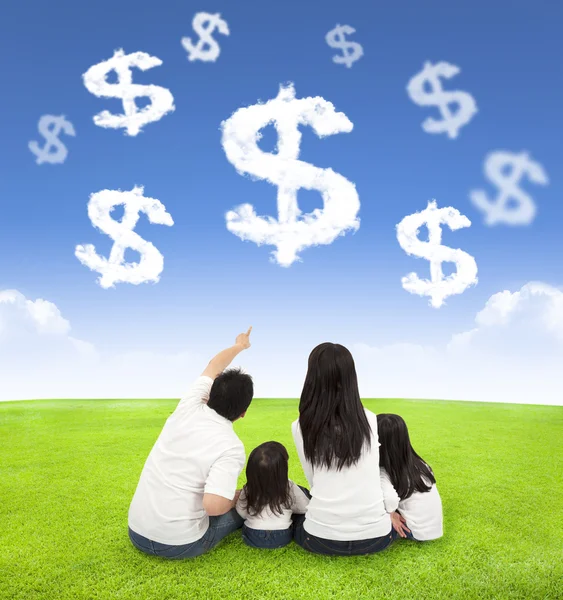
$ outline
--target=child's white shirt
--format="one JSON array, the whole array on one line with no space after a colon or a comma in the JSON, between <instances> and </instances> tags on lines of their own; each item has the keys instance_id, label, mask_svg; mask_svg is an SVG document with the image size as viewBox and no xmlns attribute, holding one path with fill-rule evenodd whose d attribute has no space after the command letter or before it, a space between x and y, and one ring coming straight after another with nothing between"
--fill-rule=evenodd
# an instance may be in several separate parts
<instances>
[{"instance_id":1,"label":"child's white shirt","mask_svg":"<svg viewBox=\"0 0 563 600\"><path fill-rule=\"evenodd\" d=\"M405 519L407 526L416 540L421 541L427 541L443 537L443 516L441 499L435 483L428 492L415 492L407 499L401 501L385 470L381 469L379 474L383 493L385 509L390 514L398 510ZM427 485L431 485L430 481L426 480Z\"/></svg>"},{"instance_id":2,"label":"child's white shirt","mask_svg":"<svg viewBox=\"0 0 563 600\"><path fill-rule=\"evenodd\" d=\"M290 506L283 509L282 514L275 514L267 507L256 515L249 515L246 509L245 492L242 491L236 505L236 509L238 513L245 521L245 525L251 529L262 530L284 530L289 528L292 523L291 517L293 513L301 514L305 514L309 501L305 494L293 481L289 480L290 492Z\"/></svg>"}]
</instances>

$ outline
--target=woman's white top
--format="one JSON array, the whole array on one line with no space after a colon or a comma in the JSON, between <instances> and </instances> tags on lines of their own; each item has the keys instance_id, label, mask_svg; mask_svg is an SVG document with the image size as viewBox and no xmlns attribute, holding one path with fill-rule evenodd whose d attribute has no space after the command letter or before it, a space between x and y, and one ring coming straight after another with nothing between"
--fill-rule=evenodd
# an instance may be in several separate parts
<instances>
[{"instance_id":1,"label":"woman's white top","mask_svg":"<svg viewBox=\"0 0 563 600\"><path fill-rule=\"evenodd\" d=\"M408 498L404 500L400 499L385 470L381 468L380 473L381 484L383 491L386 510L390 513L398 510L405 519L407 526L416 540L421 541L427 541L443 537L443 517L441 500L436 485L425 479L425 483L432 486L429 492L415 492Z\"/></svg>"},{"instance_id":2,"label":"woman's white top","mask_svg":"<svg viewBox=\"0 0 563 600\"><path fill-rule=\"evenodd\" d=\"M303 439L298 419L292 425L292 431L298 455L310 487L312 497L307 508L304 526L306 533L325 539L339 541L352 541L376 538L388 535L392 528L391 519L384 505L379 473L379 446L376 415L369 410L365 410L371 429L371 447L364 448L358 462L354 465L337 470L334 465L329 470L325 467L313 467L305 457L303 447Z\"/></svg>"},{"instance_id":3,"label":"woman's white top","mask_svg":"<svg viewBox=\"0 0 563 600\"><path fill-rule=\"evenodd\" d=\"M241 493L236 505L236 509L238 513L245 521L245 525L251 529L262 530L284 530L289 528L292 523L292 513L305 514L309 500L305 494L293 481L289 480L290 490L290 505L282 510L282 514L275 514L267 507L256 515L250 515L246 508L246 499L244 489Z\"/></svg>"}]
</instances>

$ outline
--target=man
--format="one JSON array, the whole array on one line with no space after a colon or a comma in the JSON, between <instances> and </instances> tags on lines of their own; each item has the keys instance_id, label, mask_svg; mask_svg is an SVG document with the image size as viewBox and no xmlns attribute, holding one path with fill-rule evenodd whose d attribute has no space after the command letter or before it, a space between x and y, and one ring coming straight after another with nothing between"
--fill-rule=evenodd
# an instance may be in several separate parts
<instances>
[{"instance_id":1,"label":"man","mask_svg":"<svg viewBox=\"0 0 563 600\"><path fill-rule=\"evenodd\" d=\"M129 536L134 546L145 553L175 559L199 556L216 546L224 537L242 526L243 521L234 508L240 492L236 489L237 481L245 462L244 446L233 429L233 422L244 416L253 396L252 377L236 369L224 371L241 351L250 347L251 326L246 333L237 336L235 344L216 355L168 419L145 464L129 510Z\"/></svg>"}]
</instances>

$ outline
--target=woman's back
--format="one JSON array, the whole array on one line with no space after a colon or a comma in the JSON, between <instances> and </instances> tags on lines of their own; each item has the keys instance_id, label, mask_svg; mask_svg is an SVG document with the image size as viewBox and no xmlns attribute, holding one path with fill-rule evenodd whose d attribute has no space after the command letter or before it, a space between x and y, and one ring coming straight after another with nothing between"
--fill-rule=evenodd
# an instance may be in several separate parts
<instances>
[{"instance_id":1,"label":"woman's back","mask_svg":"<svg viewBox=\"0 0 563 600\"><path fill-rule=\"evenodd\" d=\"M312 498L307 509L304 526L306 532L318 537L333 540L351 541L376 538L389 534L391 527L390 517L385 509L379 476L379 447L376 415L364 408L371 430L371 444L365 446L357 462L351 466L344 466L339 471L334 463L330 468L323 466L313 467L304 455L303 440L298 420L292 424L292 432L299 457L310 486Z\"/></svg>"}]
</instances>

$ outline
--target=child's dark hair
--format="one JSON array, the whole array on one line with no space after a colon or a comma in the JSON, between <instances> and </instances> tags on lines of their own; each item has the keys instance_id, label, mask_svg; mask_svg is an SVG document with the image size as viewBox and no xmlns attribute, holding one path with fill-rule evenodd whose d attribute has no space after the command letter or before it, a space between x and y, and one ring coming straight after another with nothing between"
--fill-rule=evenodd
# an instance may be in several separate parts
<instances>
[{"instance_id":1,"label":"child's dark hair","mask_svg":"<svg viewBox=\"0 0 563 600\"><path fill-rule=\"evenodd\" d=\"M288 452L282 444L274 441L262 443L250 453L246 469L247 484L243 487L245 498L243 502L249 515L254 516L260 513L264 508L269 507L274 514L282 514L283 510L291 505L290 490L288 479Z\"/></svg>"},{"instance_id":2,"label":"child's dark hair","mask_svg":"<svg viewBox=\"0 0 563 600\"><path fill-rule=\"evenodd\" d=\"M406 423L398 414L377 414L378 434L380 445L380 467L385 470L400 499L404 500L409 497L415 492L428 492L436 481L431 469L415 451L411 444ZM432 482L430 486L424 480Z\"/></svg>"}]
</instances>

